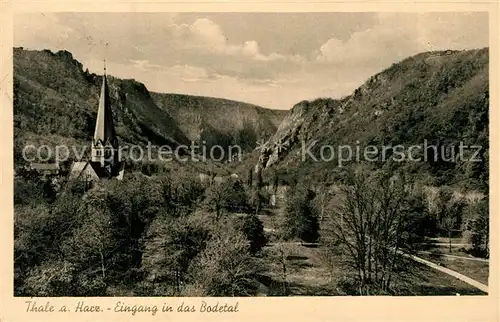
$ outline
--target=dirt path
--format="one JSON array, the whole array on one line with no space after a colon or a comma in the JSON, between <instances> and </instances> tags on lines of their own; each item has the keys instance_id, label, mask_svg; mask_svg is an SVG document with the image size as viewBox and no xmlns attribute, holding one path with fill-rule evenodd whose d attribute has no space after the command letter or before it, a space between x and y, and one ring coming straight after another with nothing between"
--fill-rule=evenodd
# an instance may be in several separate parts
<instances>
[{"instance_id":1,"label":"dirt path","mask_svg":"<svg viewBox=\"0 0 500 322\"><path fill-rule=\"evenodd\" d=\"M431 243L417 243L421 245L436 246L450 246L450 244L449 243L441 242L435 242ZM464 247L471 246L471 244L465 243L451 243L451 246L454 247Z\"/></svg>"},{"instance_id":2,"label":"dirt path","mask_svg":"<svg viewBox=\"0 0 500 322\"><path fill-rule=\"evenodd\" d=\"M444 257L454 258L459 259L476 261L485 262L487 262L488 264L489 260L488 259L471 257L458 256L454 255L443 254L439 254L439 256ZM420 251L420 253L428 254L433 255L434 253L427 251Z\"/></svg>"},{"instance_id":3,"label":"dirt path","mask_svg":"<svg viewBox=\"0 0 500 322\"><path fill-rule=\"evenodd\" d=\"M410 258L415 261L420 263L456 278L472 286L473 286L486 293L488 293L488 286L478 281L457 272L447 268L440 266L439 265L416 256L400 252L404 256Z\"/></svg>"}]
</instances>

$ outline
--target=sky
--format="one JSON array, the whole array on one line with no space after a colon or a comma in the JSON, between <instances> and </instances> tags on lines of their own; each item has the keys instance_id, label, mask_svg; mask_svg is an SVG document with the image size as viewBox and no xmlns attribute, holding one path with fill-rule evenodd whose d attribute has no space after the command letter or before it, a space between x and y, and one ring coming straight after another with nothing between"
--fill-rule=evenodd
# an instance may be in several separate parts
<instances>
[{"instance_id":1,"label":"sky","mask_svg":"<svg viewBox=\"0 0 500 322\"><path fill-rule=\"evenodd\" d=\"M107 73L120 78L133 78L145 84L150 91L219 97L237 100L275 109L291 109L297 102L323 97L339 98L348 95L371 76L411 55L426 51L451 49L458 50L488 47L488 14L479 12L462 13L25 13L14 16L14 46L29 49L67 50L90 71L99 74L103 74L103 60L106 59Z\"/></svg>"}]
</instances>

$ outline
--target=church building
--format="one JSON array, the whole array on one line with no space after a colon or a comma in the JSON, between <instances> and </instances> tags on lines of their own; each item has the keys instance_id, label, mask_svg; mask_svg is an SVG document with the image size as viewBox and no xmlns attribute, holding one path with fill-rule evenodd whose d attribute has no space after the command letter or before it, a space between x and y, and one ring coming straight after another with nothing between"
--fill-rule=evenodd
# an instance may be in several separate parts
<instances>
[{"instance_id":1,"label":"church building","mask_svg":"<svg viewBox=\"0 0 500 322\"><path fill-rule=\"evenodd\" d=\"M95 128L91 149L91 156L90 161L81 161L73 163L70 173L70 179L79 179L89 181L95 181L104 178L115 178L119 180L123 179L124 169L124 163L119 158L118 152L119 146L115 131L106 75L106 69L104 69L103 81L100 94L97 118Z\"/></svg>"}]
</instances>

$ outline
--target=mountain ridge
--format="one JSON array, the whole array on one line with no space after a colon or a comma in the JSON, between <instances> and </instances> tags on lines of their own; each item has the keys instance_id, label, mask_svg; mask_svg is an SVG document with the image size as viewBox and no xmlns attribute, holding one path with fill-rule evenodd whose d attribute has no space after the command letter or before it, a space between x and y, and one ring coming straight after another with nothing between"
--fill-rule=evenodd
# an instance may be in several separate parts
<instances>
[{"instance_id":1,"label":"mountain ridge","mask_svg":"<svg viewBox=\"0 0 500 322\"><path fill-rule=\"evenodd\" d=\"M39 146L43 144L55 145L59 144L74 145L84 145L91 141L97 110L97 105L102 76L83 70L83 66L70 52L63 50L55 53L49 50L27 50L21 47L15 47L13 51L14 67L14 120L15 160L20 160L22 147L28 144ZM111 103L113 110L118 139L123 143L143 144L149 142L156 145L188 145L193 136L183 132L179 125L185 125L184 119L179 119L179 113L169 114L179 107L179 97L186 101L195 102L198 107L210 106L212 122L205 122L211 131L206 131L202 138L213 143L226 144L249 140L246 145L253 148L258 138L269 136L276 131L278 121L285 113L241 102L224 99L177 94L164 94L150 92L144 84L133 79L121 79L108 75ZM215 114L212 108L220 101L230 102L232 106L241 110L249 110L250 121L257 124L264 124L263 128L253 128L248 135L243 127L234 127L225 113ZM170 99L170 103L175 103L173 107L158 104L158 96ZM223 141L219 140L220 136L225 137Z\"/></svg>"},{"instance_id":2,"label":"mountain ridge","mask_svg":"<svg viewBox=\"0 0 500 322\"><path fill-rule=\"evenodd\" d=\"M293 174L296 178L313 176L321 180L334 180L344 170L334 162L315 162L309 159L301 162L301 141L307 148L313 140L318 143L311 150L318 155L322 146L328 145L339 146L345 144L353 146L358 142L363 146L370 145L385 146L421 144L425 139L431 144L442 146L464 143L470 145L482 145L481 162L474 163L460 162L452 164L444 162L397 164L393 162L379 163L379 167L394 168L404 166L407 172L420 173L435 184L465 180L472 186L487 187L488 175L488 120L489 98L488 65L489 53L488 48L474 50L458 51L445 51L421 53L407 58L374 75L349 95L340 99L324 98L296 103L275 133L266 143L256 165L257 169L273 169L279 172Z\"/></svg>"}]
</instances>

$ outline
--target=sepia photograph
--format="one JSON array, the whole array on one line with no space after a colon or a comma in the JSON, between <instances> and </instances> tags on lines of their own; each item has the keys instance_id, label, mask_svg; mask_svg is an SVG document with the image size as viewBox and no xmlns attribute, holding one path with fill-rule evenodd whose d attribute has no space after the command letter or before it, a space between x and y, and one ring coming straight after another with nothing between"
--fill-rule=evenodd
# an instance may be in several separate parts
<instances>
[{"instance_id":1,"label":"sepia photograph","mask_svg":"<svg viewBox=\"0 0 500 322\"><path fill-rule=\"evenodd\" d=\"M490 43L489 12L24 12L13 15L13 288L9 292L15 297L183 297L483 296L489 295L490 244L489 169ZM231 305L203 303L199 311L238 312L238 303ZM119 311L148 310L120 303Z\"/></svg>"}]
</instances>

